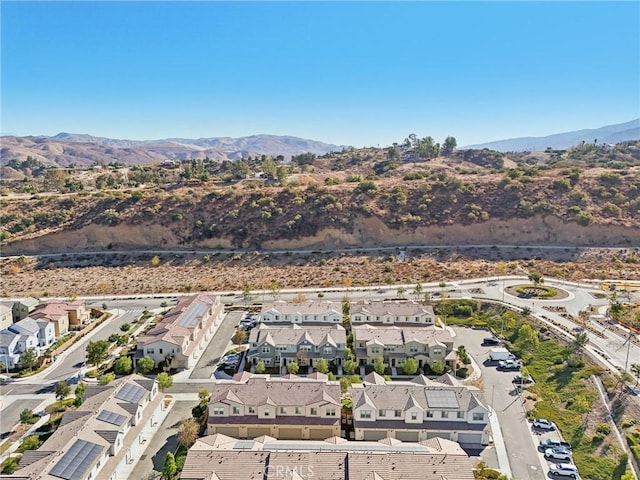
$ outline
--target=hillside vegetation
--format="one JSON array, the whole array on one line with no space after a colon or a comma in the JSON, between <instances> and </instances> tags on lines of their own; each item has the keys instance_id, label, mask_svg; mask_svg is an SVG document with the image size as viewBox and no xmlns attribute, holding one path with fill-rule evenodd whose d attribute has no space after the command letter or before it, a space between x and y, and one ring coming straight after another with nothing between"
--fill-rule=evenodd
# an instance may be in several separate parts
<instances>
[{"instance_id":1,"label":"hillside vegetation","mask_svg":"<svg viewBox=\"0 0 640 480\"><path fill-rule=\"evenodd\" d=\"M95 171L55 170L14 182L4 182L0 236L6 253L57 251L79 249L220 247L258 249L419 244L534 244L636 246L640 243L640 149L636 142L604 147L585 144L568 151L553 151L506 155L491 151L463 150L432 158L428 152L410 144L382 149L349 150L320 157L310 154L298 155L290 165L266 156L234 162L194 161L181 163L174 168L151 167L127 169L116 166ZM15 195L26 184L31 185L32 195Z\"/></svg>"}]
</instances>

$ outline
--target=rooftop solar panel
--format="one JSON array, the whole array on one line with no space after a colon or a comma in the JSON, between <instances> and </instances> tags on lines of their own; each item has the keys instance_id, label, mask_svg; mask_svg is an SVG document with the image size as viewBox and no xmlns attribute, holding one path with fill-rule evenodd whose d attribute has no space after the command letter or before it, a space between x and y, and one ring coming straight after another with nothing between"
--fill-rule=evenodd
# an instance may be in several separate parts
<instances>
[{"instance_id":1,"label":"rooftop solar panel","mask_svg":"<svg viewBox=\"0 0 640 480\"><path fill-rule=\"evenodd\" d=\"M426 395L429 408L459 408L459 403L457 397L456 392L449 390L427 390Z\"/></svg>"},{"instance_id":2,"label":"rooftop solar panel","mask_svg":"<svg viewBox=\"0 0 640 480\"><path fill-rule=\"evenodd\" d=\"M94 443L78 439L56 464L49 473L54 476L68 480L81 480L102 452L103 447Z\"/></svg>"},{"instance_id":3,"label":"rooftop solar panel","mask_svg":"<svg viewBox=\"0 0 640 480\"><path fill-rule=\"evenodd\" d=\"M198 303L193 303L184 313L182 317L178 320L177 325L187 328L194 327L206 311L209 306Z\"/></svg>"},{"instance_id":4,"label":"rooftop solar panel","mask_svg":"<svg viewBox=\"0 0 640 480\"><path fill-rule=\"evenodd\" d=\"M125 383L118 391L115 396L119 399L127 402L134 403L138 403L145 396L146 390L140 386L134 385L130 383Z\"/></svg>"},{"instance_id":5,"label":"rooftop solar panel","mask_svg":"<svg viewBox=\"0 0 640 480\"><path fill-rule=\"evenodd\" d=\"M98 415L97 419L114 425L121 426L127 418L125 416L108 410L102 410Z\"/></svg>"}]
</instances>

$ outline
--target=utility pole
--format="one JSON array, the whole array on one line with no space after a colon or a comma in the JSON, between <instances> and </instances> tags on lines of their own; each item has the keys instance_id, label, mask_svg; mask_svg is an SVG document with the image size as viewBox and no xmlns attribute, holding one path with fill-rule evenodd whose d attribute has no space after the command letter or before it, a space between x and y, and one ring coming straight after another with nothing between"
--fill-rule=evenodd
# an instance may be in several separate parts
<instances>
[{"instance_id":1,"label":"utility pole","mask_svg":"<svg viewBox=\"0 0 640 480\"><path fill-rule=\"evenodd\" d=\"M628 368L629 357L632 337L634 333L630 331L628 337L626 341L628 345L627 346L627 351L626 355L624 371L627 372Z\"/></svg>"}]
</instances>

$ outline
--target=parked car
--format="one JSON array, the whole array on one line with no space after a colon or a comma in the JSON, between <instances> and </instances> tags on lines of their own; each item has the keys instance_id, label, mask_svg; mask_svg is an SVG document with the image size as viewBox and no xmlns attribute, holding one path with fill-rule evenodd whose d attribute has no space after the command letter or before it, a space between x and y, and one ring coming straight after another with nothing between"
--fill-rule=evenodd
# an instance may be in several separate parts
<instances>
[{"instance_id":1,"label":"parked car","mask_svg":"<svg viewBox=\"0 0 640 480\"><path fill-rule=\"evenodd\" d=\"M515 384L529 384L533 383L533 380L531 376L525 375L527 376L515 375L512 381Z\"/></svg>"},{"instance_id":2,"label":"parked car","mask_svg":"<svg viewBox=\"0 0 640 480\"><path fill-rule=\"evenodd\" d=\"M638 387L632 386L627 384L626 387L628 391L631 395L638 396L640 396L640 388Z\"/></svg>"},{"instance_id":3,"label":"parked car","mask_svg":"<svg viewBox=\"0 0 640 480\"><path fill-rule=\"evenodd\" d=\"M558 464L551 464L549 468L551 476L567 476L571 478L578 478L578 471L577 467L573 464L569 463L560 463Z\"/></svg>"},{"instance_id":4,"label":"parked car","mask_svg":"<svg viewBox=\"0 0 640 480\"><path fill-rule=\"evenodd\" d=\"M556 429L556 425L554 422L548 421L550 420L539 418L541 419L535 419L533 422L533 428L543 430L547 430L552 431Z\"/></svg>"},{"instance_id":5,"label":"parked car","mask_svg":"<svg viewBox=\"0 0 640 480\"><path fill-rule=\"evenodd\" d=\"M504 370L517 370L521 368L522 366L522 362L517 360L510 359L508 360L501 360L498 365L498 368Z\"/></svg>"},{"instance_id":6,"label":"parked car","mask_svg":"<svg viewBox=\"0 0 640 480\"><path fill-rule=\"evenodd\" d=\"M559 460L563 461L565 460L570 461L572 458L572 454L570 450L560 447L556 447L552 448L545 449L544 455L545 459L554 460Z\"/></svg>"},{"instance_id":7,"label":"parked car","mask_svg":"<svg viewBox=\"0 0 640 480\"><path fill-rule=\"evenodd\" d=\"M545 451L549 448L561 447L567 450L571 450L572 448L570 443L564 441L552 439L545 439L540 441L539 448Z\"/></svg>"},{"instance_id":8,"label":"parked car","mask_svg":"<svg viewBox=\"0 0 640 480\"><path fill-rule=\"evenodd\" d=\"M482 342L482 346L496 346L501 344L500 340L494 337L485 337Z\"/></svg>"},{"instance_id":9,"label":"parked car","mask_svg":"<svg viewBox=\"0 0 640 480\"><path fill-rule=\"evenodd\" d=\"M0 385L5 385L14 381L14 380L12 377L8 376L0 375Z\"/></svg>"}]
</instances>

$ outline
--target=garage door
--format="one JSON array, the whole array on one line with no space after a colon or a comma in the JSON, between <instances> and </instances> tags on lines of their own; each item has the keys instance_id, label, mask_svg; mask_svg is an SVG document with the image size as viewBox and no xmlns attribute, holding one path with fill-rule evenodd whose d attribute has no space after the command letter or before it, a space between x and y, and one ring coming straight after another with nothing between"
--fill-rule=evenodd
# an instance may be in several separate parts
<instances>
[{"instance_id":1,"label":"garage door","mask_svg":"<svg viewBox=\"0 0 640 480\"><path fill-rule=\"evenodd\" d=\"M474 433L458 433L458 443L465 445L477 446L478 448L481 444L482 438L482 434Z\"/></svg>"},{"instance_id":2,"label":"garage door","mask_svg":"<svg viewBox=\"0 0 640 480\"><path fill-rule=\"evenodd\" d=\"M248 428L247 431L247 437L250 438L254 438L259 437L265 435L271 435L271 431L270 427L255 427L253 428Z\"/></svg>"},{"instance_id":3,"label":"garage door","mask_svg":"<svg viewBox=\"0 0 640 480\"><path fill-rule=\"evenodd\" d=\"M216 433L225 435L237 438L240 436L239 433L239 427L217 427L216 429Z\"/></svg>"},{"instance_id":4,"label":"garage door","mask_svg":"<svg viewBox=\"0 0 640 480\"><path fill-rule=\"evenodd\" d=\"M382 431L372 430L366 430L364 433L364 440L367 441L376 441L387 437L387 432L383 430Z\"/></svg>"},{"instance_id":5,"label":"garage door","mask_svg":"<svg viewBox=\"0 0 640 480\"><path fill-rule=\"evenodd\" d=\"M443 438L447 440L450 440L450 433L448 432L433 432L429 431L431 432L427 432L427 439L436 438L436 437Z\"/></svg>"},{"instance_id":6,"label":"garage door","mask_svg":"<svg viewBox=\"0 0 640 480\"><path fill-rule=\"evenodd\" d=\"M332 431L328 429L310 429L309 434L311 440L323 440L332 436Z\"/></svg>"},{"instance_id":7,"label":"garage door","mask_svg":"<svg viewBox=\"0 0 640 480\"><path fill-rule=\"evenodd\" d=\"M415 432L411 431L409 432L397 431L396 434L396 438L399 440L409 442L417 442L419 438L419 432Z\"/></svg>"},{"instance_id":8,"label":"garage door","mask_svg":"<svg viewBox=\"0 0 640 480\"><path fill-rule=\"evenodd\" d=\"M291 440L302 439L302 428L279 428L278 437L280 439L287 440Z\"/></svg>"}]
</instances>

